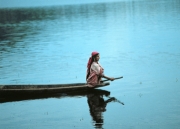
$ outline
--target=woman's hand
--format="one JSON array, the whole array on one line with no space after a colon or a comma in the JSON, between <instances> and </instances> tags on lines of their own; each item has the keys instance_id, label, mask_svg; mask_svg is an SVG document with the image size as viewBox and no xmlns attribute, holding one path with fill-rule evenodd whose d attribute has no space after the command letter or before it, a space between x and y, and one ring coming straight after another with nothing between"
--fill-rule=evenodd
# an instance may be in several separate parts
<instances>
[{"instance_id":1,"label":"woman's hand","mask_svg":"<svg viewBox=\"0 0 180 129\"><path fill-rule=\"evenodd\" d=\"M108 77L104 75L101 77L103 77L109 80L114 81L116 79L112 77L113 78L109 77Z\"/></svg>"},{"instance_id":2,"label":"woman's hand","mask_svg":"<svg viewBox=\"0 0 180 129\"><path fill-rule=\"evenodd\" d=\"M109 78L109 80L114 81L116 79L112 78Z\"/></svg>"}]
</instances>

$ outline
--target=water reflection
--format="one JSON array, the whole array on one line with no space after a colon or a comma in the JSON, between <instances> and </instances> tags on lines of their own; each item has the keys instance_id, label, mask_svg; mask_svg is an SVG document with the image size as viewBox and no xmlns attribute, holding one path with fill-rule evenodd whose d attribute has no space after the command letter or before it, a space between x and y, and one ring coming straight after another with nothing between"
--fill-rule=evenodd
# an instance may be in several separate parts
<instances>
[{"instance_id":1,"label":"water reflection","mask_svg":"<svg viewBox=\"0 0 180 129\"><path fill-rule=\"evenodd\" d=\"M110 92L106 91L103 91L103 93L101 89L101 92L95 92L88 93L87 98L89 100L87 100L89 107L90 111L90 115L91 115L93 120L95 124L95 126L94 124L95 128L102 128L104 122L103 117L103 112L107 111L106 110L106 107L108 103L113 102L117 102L123 105L125 104L121 102L114 97L109 97L108 96L110 95ZM102 96L104 96L108 97L108 98L106 101L105 98Z\"/></svg>"},{"instance_id":2,"label":"water reflection","mask_svg":"<svg viewBox=\"0 0 180 129\"><path fill-rule=\"evenodd\" d=\"M105 111L106 113L106 107L108 103L113 102L117 102L121 104L122 105L124 105L124 103L118 100L114 97L110 97L110 92L105 90L97 89L91 89L93 90L83 91L75 91L67 92L52 94L45 93L41 94L30 94L26 95L24 94L20 95L20 94L15 95L7 96L3 98L3 96L0 96L0 103L12 102L17 101L29 100L42 99L55 98L60 99L78 97L87 97L87 103L89 107L89 111L93 121L91 122L94 124L95 128L103 128L104 121L103 114Z\"/></svg>"},{"instance_id":3,"label":"water reflection","mask_svg":"<svg viewBox=\"0 0 180 129\"><path fill-rule=\"evenodd\" d=\"M10 102L17 101L30 100L39 99L56 98L60 99L70 97L79 97L77 96L86 97L87 95L88 100L88 104L91 104L88 106L91 106L93 104L97 105L99 103L104 102L104 104L112 101L120 103L124 105L123 103L119 101L114 97L110 97L110 92L105 90L97 89L91 89L91 90L71 91L67 92L51 93L46 93L38 94L40 93L34 94L36 93L26 94L14 94L7 96L0 96L0 103ZM104 101L103 96L104 96L108 97L108 100Z\"/></svg>"}]
</instances>

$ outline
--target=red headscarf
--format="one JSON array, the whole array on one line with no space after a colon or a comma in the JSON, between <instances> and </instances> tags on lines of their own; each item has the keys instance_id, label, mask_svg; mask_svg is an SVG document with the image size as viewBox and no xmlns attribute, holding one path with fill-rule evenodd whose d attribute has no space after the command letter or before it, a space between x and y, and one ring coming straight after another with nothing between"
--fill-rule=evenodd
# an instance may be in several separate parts
<instances>
[{"instance_id":1,"label":"red headscarf","mask_svg":"<svg viewBox=\"0 0 180 129\"><path fill-rule=\"evenodd\" d=\"M92 63L92 57L100 53L96 52L95 50L93 53L92 51L91 57L89 59L87 66L87 67L89 70Z\"/></svg>"},{"instance_id":2,"label":"red headscarf","mask_svg":"<svg viewBox=\"0 0 180 129\"><path fill-rule=\"evenodd\" d=\"M100 53L96 52L98 51L93 51L90 58L89 59L87 65L87 75L86 80L88 78L90 70L91 65L93 62L92 57Z\"/></svg>"}]
</instances>

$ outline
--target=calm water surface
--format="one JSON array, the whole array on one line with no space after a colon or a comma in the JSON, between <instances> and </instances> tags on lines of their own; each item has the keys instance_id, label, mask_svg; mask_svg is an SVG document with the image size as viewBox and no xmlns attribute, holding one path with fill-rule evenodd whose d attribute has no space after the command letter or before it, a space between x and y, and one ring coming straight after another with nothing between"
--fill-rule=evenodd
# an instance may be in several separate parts
<instances>
[{"instance_id":1,"label":"calm water surface","mask_svg":"<svg viewBox=\"0 0 180 129\"><path fill-rule=\"evenodd\" d=\"M94 128L113 129L119 128L130 129L138 128L169 129L178 129L180 125L180 50L180 4L179 0L157 0L144 0L138 1L123 1L112 3L103 3L40 7L18 8L0 8L0 84L44 84L85 82L86 64L91 52L95 50L101 52L101 57L100 62L104 68L106 75L115 77L124 75L123 79L112 82L110 86L102 88L103 92L89 93L71 95L65 94L60 94L55 97L0 103L0 128L5 129L17 128L22 129L27 128L31 129L48 128L60 129L73 128L86 128L90 129Z\"/></svg>"}]
</instances>

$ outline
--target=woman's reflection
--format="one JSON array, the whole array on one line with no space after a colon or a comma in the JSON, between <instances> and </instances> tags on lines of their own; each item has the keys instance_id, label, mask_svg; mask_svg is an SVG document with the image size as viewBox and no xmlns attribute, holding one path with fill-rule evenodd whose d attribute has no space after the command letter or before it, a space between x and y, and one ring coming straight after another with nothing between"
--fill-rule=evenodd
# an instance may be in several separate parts
<instances>
[{"instance_id":1,"label":"woman's reflection","mask_svg":"<svg viewBox=\"0 0 180 129\"><path fill-rule=\"evenodd\" d=\"M83 96L87 96L87 100L89 107L90 114L92 117L95 124L95 128L99 128L101 129L103 125L103 112L107 111L106 110L106 107L109 102L117 102L123 105L125 104L121 102L114 97L110 97L110 92L108 91L103 90L99 89L90 89L92 90L84 91L75 91L63 93L49 94L31 95L27 96L29 95L10 96L7 98L0 98L0 103L7 102L17 101L28 100L36 99L51 98L57 98L61 99L65 97L72 97ZM106 96L106 100L104 99Z\"/></svg>"},{"instance_id":2,"label":"woman's reflection","mask_svg":"<svg viewBox=\"0 0 180 129\"><path fill-rule=\"evenodd\" d=\"M102 128L103 122L103 112L107 111L106 110L106 106L109 102L113 102L112 101L121 103L123 105L125 104L119 101L113 97L108 97L110 94L110 92L103 90L96 90L98 89L94 90L87 94L87 99L88 99L87 101L90 109L90 113L92 117L94 122L95 122L95 127L98 128ZM102 97L105 96L109 98L106 100Z\"/></svg>"}]
</instances>

